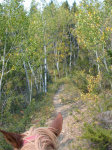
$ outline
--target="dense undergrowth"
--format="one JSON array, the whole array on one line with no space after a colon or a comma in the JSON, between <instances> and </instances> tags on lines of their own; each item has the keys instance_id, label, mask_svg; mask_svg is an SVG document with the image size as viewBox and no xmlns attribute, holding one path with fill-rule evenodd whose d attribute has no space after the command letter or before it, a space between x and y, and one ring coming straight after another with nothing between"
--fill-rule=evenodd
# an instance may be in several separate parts
<instances>
[{"instance_id":1,"label":"dense undergrowth","mask_svg":"<svg viewBox=\"0 0 112 150\"><path fill-rule=\"evenodd\" d=\"M112 98L112 93L111 89L102 87L100 86L101 80L101 79L100 75L94 76L90 74L88 74L83 71L74 70L76 71L74 73L67 78L64 78L64 86L65 88L60 97L62 101L65 105L72 103L74 104L73 108L69 114L69 115L73 115L75 122L79 122L78 123L77 127L81 125L82 130L81 128L82 133L81 137L78 137L80 142L78 143L80 143L76 148L76 146L72 149L83 150L89 149L92 150L111 150L112 148ZM81 102L85 110L85 112L81 110L79 106ZM85 148L83 144L84 144L84 143L90 145ZM74 112L78 113L78 115L74 115ZM79 105L76 104L80 103L79 104Z\"/></svg>"},{"instance_id":2,"label":"dense undergrowth","mask_svg":"<svg viewBox=\"0 0 112 150\"><path fill-rule=\"evenodd\" d=\"M100 150L111 150L112 148L112 93L111 89L101 86L101 81L103 84L103 82L100 75L94 76L90 74L87 74L81 71L82 72L78 72L78 77L77 75L72 79L76 81L76 86L80 89L81 95L78 99L80 98L86 105L86 106L90 106L88 108L88 114L89 112L92 117L92 119L91 121L85 120L83 130L82 139L87 139L91 148L95 150L97 149ZM84 148L79 148L82 149Z\"/></svg>"},{"instance_id":3,"label":"dense undergrowth","mask_svg":"<svg viewBox=\"0 0 112 150\"><path fill-rule=\"evenodd\" d=\"M82 131L82 135L81 139L86 139L92 149L104 150L111 149L112 130L111 129L112 126L107 127L104 122L101 122L101 117L97 117L104 112L111 111L112 109L112 94L110 89L105 89L100 87L100 76L93 76L84 72L84 71L75 70L72 74L67 77L62 78L57 80L57 81L50 84L49 85L47 94L40 94L37 101L35 97L27 108L22 110L16 114L12 114L7 111L6 113L6 117L8 118L4 118L3 122L6 122L2 125L2 129L4 129L7 131L20 132L18 133L23 132L31 126L35 124L37 127L41 126L45 126L46 121L54 110L53 103L53 97L59 86L63 84L65 85L65 89L63 92L61 99L64 104L68 104L77 101L81 101L88 107L88 111L92 117L92 121L88 123L88 119L84 121L84 125ZM7 145L3 138L1 138L0 143L0 150L7 150L7 149L11 150L11 146ZM77 111L77 112L81 113L79 109L75 107L73 111ZM74 117L75 121L76 121L80 120L75 116ZM84 149L80 147L76 149L80 149L82 150ZM107 121L109 120L108 115L107 117ZM69 114L72 115L72 112ZM103 114L102 117L104 118Z\"/></svg>"},{"instance_id":4,"label":"dense undergrowth","mask_svg":"<svg viewBox=\"0 0 112 150\"><path fill-rule=\"evenodd\" d=\"M27 108L22 110L16 114L11 114L11 113L7 111L6 114L5 118L3 118L4 120L4 124L1 125L1 129L12 132L21 133L28 129L30 127L34 125L38 127L42 126L46 126L45 125L46 120L50 117L52 112L54 111L53 102L53 97L55 93L60 85L61 84L63 84L63 80L60 80L60 81L49 84L48 92L45 96L45 94L40 95L38 98L38 100L34 99L32 101L28 106ZM0 150L12 150L12 146L11 148L10 145L6 144L6 142L2 136L0 134Z\"/></svg>"},{"instance_id":5,"label":"dense undergrowth","mask_svg":"<svg viewBox=\"0 0 112 150\"><path fill-rule=\"evenodd\" d=\"M43 126L53 110L53 104L52 100L54 95L60 84L64 84L66 88L61 98L63 103L67 104L77 100L83 104L86 109L86 120L81 122L86 123L84 130L84 134L83 138L88 140L92 149L107 150L111 150L112 108L112 33L111 35L112 27L111 28L112 20L111 18L112 14L112 0L106 0L102 3L96 0L82 0L78 6L74 2L72 7L70 7L67 1L59 5L52 1L48 4L44 1L42 3L43 11L39 10L40 6L33 0L31 4L29 12L24 9L23 0L9 0L0 4L0 80L0 128L8 131L19 132L23 132L32 125ZM0 150L12 150L3 139L0 133ZM84 120L83 114L80 109L75 107L74 109L80 116ZM74 116L75 121L81 124L78 117ZM80 145L79 149L85 150ZM87 116L89 113L91 117Z\"/></svg>"}]
</instances>

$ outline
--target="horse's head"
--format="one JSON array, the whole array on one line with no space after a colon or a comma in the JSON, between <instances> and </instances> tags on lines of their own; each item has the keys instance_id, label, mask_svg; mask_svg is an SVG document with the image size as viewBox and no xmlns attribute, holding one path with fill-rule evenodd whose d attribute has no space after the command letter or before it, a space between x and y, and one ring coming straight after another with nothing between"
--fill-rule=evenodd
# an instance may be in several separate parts
<instances>
[{"instance_id":1,"label":"horse's head","mask_svg":"<svg viewBox=\"0 0 112 150\"><path fill-rule=\"evenodd\" d=\"M49 127L45 128L36 128L32 127L30 130L25 132L26 133L19 134L8 132L1 130L0 131L4 136L7 142L13 146L14 150L33 150L31 149L36 150L56 150L57 148L57 138L59 135L62 129L62 127L63 119L61 114L60 112L54 120Z\"/></svg>"}]
</instances>

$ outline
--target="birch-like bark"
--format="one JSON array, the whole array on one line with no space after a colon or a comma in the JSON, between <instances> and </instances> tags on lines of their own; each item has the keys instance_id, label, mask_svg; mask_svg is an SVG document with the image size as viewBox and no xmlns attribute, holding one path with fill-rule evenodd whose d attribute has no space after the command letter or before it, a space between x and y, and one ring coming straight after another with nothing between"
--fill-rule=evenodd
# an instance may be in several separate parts
<instances>
[{"instance_id":1,"label":"birch-like bark","mask_svg":"<svg viewBox=\"0 0 112 150\"><path fill-rule=\"evenodd\" d=\"M96 56L97 64L98 74L100 74L100 66L98 60L98 53L96 49ZM99 84L100 88L103 87L101 85L101 81Z\"/></svg>"},{"instance_id":2,"label":"birch-like bark","mask_svg":"<svg viewBox=\"0 0 112 150\"><path fill-rule=\"evenodd\" d=\"M56 82L56 74L55 67L56 59L56 55L55 44L54 45L54 58L55 56L54 60L55 59L53 64L54 68L54 72L55 80ZM54 41L54 43L55 43L55 42Z\"/></svg>"},{"instance_id":3,"label":"birch-like bark","mask_svg":"<svg viewBox=\"0 0 112 150\"><path fill-rule=\"evenodd\" d=\"M23 65L25 70L26 77L26 81L28 86L29 95L31 99L31 90L30 85L29 78L26 65L25 61L23 61Z\"/></svg>"},{"instance_id":4,"label":"birch-like bark","mask_svg":"<svg viewBox=\"0 0 112 150\"><path fill-rule=\"evenodd\" d=\"M59 63L59 51L57 51L57 42L54 42L54 48L55 60L57 71L60 78L60 74Z\"/></svg>"},{"instance_id":5,"label":"birch-like bark","mask_svg":"<svg viewBox=\"0 0 112 150\"><path fill-rule=\"evenodd\" d=\"M68 76L67 67L67 61L65 57L65 70L66 78Z\"/></svg>"},{"instance_id":6,"label":"birch-like bark","mask_svg":"<svg viewBox=\"0 0 112 150\"><path fill-rule=\"evenodd\" d=\"M32 100L32 74L31 76L31 84L30 88L31 86L30 91L30 103Z\"/></svg>"},{"instance_id":7,"label":"birch-like bark","mask_svg":"<svg viewBox=\"0 0 112 150\"><path fill-rule=\"evenodd\" d=\"M43 34L44 38L43 36L44 48L44 57L45 55L44 62L44 79L43 84L44 92L47 93L47 61L46 48L46 36L45 38L46 34L46 28L45 30L46 26L46 19L45 22L43 17L42 15L43 25L43 32L44 36Z\"/></svg>"},{"instance_id":8,"label":"birch-like bark","mask_svg":"<svg viewBox=\"0 0 112 150\"><path fill-rule=\"evenodd\" d=\"M98 74L100 74L100 66L98 60L98 53L96 49L96 54L97 64Z\"/></svg>"},{"instance_id":9,"label":"birch-like bark","mask_svg":"<svg viewBox=\"0 0 112 150\"><path fill-rule=\"evenodd\" d=\"M44 77L43 72L43 67L41 65L41 72L40 77L41 75L41 80L42 84L41 84L43 88L42 89L43 92L45 92L45 86L44 79L43 75Z\"/></svg>"},{"instance_id":10,"label":"birch-like bark","mask_svg":"<svg viewBox=\"0 0 112 150\"><path fill-rule=\"evenodd\" d=\"M74 61L73 65L75 66L76 64L75 57L76 59L75 51L73 57L74 55Z\"/></svg>"},{"instance_id":11,"label":"birch-like bark","mask_svg":"<svg viewBox=\"0 0 112 150\"><path fill-rule=\"evenodd\" d=\"M1 75L0 82L0 99L1 101L2 89L2 82L4 74L5 68L5 62L6 48L6 39L5 39L4 52L3 52L2 65Z\"/></svg>"},{"instance_id":12,"label":"birch-like bark","mask_svg":"<svg viewBox=\"0 0 112 150\"><path fill-rule=\"evenodd\" d=\"M44 52L45 56L44 61L44 70L45 68L44 76L44 81L45 87L43 88L45 88L44 91L46 94L47 92L47 64L46 51L46 45L44 45Z\"/></svg>"},{"instance_id":13,"label":"birch-like bark","mask_svg":"<svg viewBox=\"0 0 112 150\"><path fill-rule=\"evenodd\" d=\"M69 71L71 71L72 59L72 44L71 37L71 33L70 36L70 60L69 67Z\"/></svg>"},{"instance_id":14,"label":"birch-like bark","mask_svg":"<svg viewBox=\"0 0 112 150\"><path fill-rule=\"evenodd\" d=\"M42 77L42 66L40 66L40 92L42 92L42 82L43 84Z\"/></svg>"},{"instance_id":15,"label":"birch-like bark","mask_svg":"<svg viewBox=\"0 0 112 150\"><path fill-rule=\"evenodd\" d=\"M32 68L30 63L28 61L28 64L30 68L32 74L34 78L35 85L37 90L37 94L38 92L38 85L36 76L34 71L33 68Z\"/></svg>"},{"instance_id":16,"label":"birch-like bark","mask_svg":"<svg viewBox=\"0 0 112 150\"><path fill-rule=\"evenodd\" d=\"M106 60L105 56L104 55L103 61L107 72L109 72L109 71ZM103 54L104 52L104 44L103 46Z\"/></svg>"},{"instance_id":17,"label":"birch-like bark","mask_svg":"<svg viewBox=\"0 0 112 150\"><path fill-rule=\"evenodd\" d=\"M56 72L54 68L55 83L56 82ZM55 68L55 67L54 67Z\"/></svg>"},{"instance_id":18,"label":"birch-like bark","mask_svg":"<svg viewBox=\"0 0 112 150\"><path fill-rule=\"evenodd\" d=\"M58 75L60 71L59 68L59 50L57 53L57 50L56 50L58 58L57 62L56 63L58 73ZM59 74L59 76L60 76L60 75Z\"/></svg>"}]
</instances>

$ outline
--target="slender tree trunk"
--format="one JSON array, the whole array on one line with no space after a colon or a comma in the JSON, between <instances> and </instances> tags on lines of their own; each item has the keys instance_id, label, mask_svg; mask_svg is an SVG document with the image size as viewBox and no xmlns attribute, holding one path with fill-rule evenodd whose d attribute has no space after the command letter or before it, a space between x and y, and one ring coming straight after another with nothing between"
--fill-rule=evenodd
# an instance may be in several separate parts
<instances>
[{"instance_id":1,"label":"slender tree trunk","mask_svg":"<svg viewBox=\"0 0 112 150\"><path fill-rule=\"evenodd\" d=\"M74 51L74 63L73 63L75 67L76 64L76 60L75 62L76 56Z\"/></svg>"},{"instance_id":2,"label":"slender tree trunk","mask_svg":"<svg viewBox=\"0 0 112 150\"><path fill-rule=\"evenodd\" d=\"M100 66L98 60L98 53L96 49L96 54L97 64L98 74L100 74L101 76L100 70ZM101 89L102 85L101 87L101 81L99 85Z\"/></svg>"},{"instance_id":3,"label":"slender tree trunk","mask_svg":"<svg viewBox=\"0 0 112 150\"><path fill-rule=\"evenodd\" d=\"M44 63L44 67L45 71L44 72L44 81L45 87L43 88L45 88L44 91L46 94L47 92L47 64L46 51L46 45L44 45L44 52L45 56Z\"/></svg>"},{"instance_id":4,"label":"slender tree trunk","mask_svg":"<svg viewBox=\"0 0 112 150\"><path fill-rule=\"evenodd\" d=\"M100 66L98 60L98 53L96 49L96 54L97 64L98 74L100 74Z\"/></svg>"},{"instance_id":5,"label":"slender tree trunk","mask_svg":"<svg viewBox=\"0 0 112 150\"><path fill-rule=\"evenodd\" d=\"M104 55L103 61L107 72L109 72L109 71L106 60L105 56ZM112 90L112 82L110 80L110 84ZM104 52L104 44L103 46L103 54Z\"/></svg>"},{"instance_id":6,"label":"slender tree trunk","mask_svg":"<svg viewBox=\"0 0 112 150\"><path fill-rule=\"evenodd\" d=\"M55 81L56 83L56 71L54 70Z\"/></svg>"},{"instance_id":7,"label":"slender tree trunk","mask_svg":"<svg viewBox=\"0 0 112 150\"><path fill-rule=\"evenodd\" d=\"M63 63L63 77L64 75L64 69L65 71L64 61Z\"/></svg>"},{"instance_id":8,"label":"slender tree trunk","mask_svg":"<svg viewBox=\"0 0 112 150\"><path fill-rule=\"evenodd\" d=\"M33 68L32 68L30 63L28 61L28 64L30 68L32 74L34 78L35 85L37 90L37 94L38 92L38 85L35 73L34 72Z\"/></svg>"},{"instance_id":9,"label":"slender tree trunk","mask_svg":"<svg viewBox=\"0 0 112 150\"><path fill-rule=\"evenodd\" d=\"M104 55L103 61L107 72L109 72L109 71L106 60L105 56ZM103 45L103 54L104 52L104 43Z\"/></svg>"},{"instance_id":10,"label":"slender tree trunk","mask_svg":"<svg viewBox=\"0 0 112 150\"><path fill-rule=\"evenodd\" d=\"M6 40L5 38L5 42L4 49L3 56L2 60L3 58L2 63L2 68L0 82L0 99L1 101L2 91L2 82L4 74L5 68L5 62L6 48Z\"/></svg>"},{"instance_id":11,"label":"slender tree trunk","mask_svg":"<svg viewBox=\"0 0 112 150\"><path fill-rule=\"evenodd\" d=\"M45 87L44 78L43 71L43 67L41 65L41 74L40 75L41 81L42 85L41 83L42 87L42 91L45 92Z\"/></svg>"},{"instance_id":12,"label":"slender tree trunk","mask_svg":"<svg viewBox=\"0 0 112 150\"><path fill-rule=\"evenodd\" d=\"M111 38L110 39L111 42L110 47L112 51L112 32L111 34ZM111 83L111 90L112 88L112 81ZM112 16L111 19L112 21ZM112 26L111 25L111 27L112 27Z\"/></svg>"},{"instance_id":13,"label":"slender tree trunk","mask_svg":"<svg viewBox=\"0 0 112 150\"><path fill-rule=\"evenodd\" d=\"M65 57L65 70L66 78L68 76L67 67L67 61Z\"/></svg>"},{"instance_id":14,"label":"slender tree trunk","mask_svg":"<svg viewBox=\"0 0 112 150\"><path fill-rule=\"evenodd\" d=\"M45 92L45 84L43 79L43 92Z\"/></svg>"},{"instance_id":15,"label":"slender tree trunk","mask_svg":"<svg viewBox=\"0 0 112 150\"><path fill-rule=\"evenodd\" d=\"M70 60L69 67L69 71L71 71L72 61L72 44L71 37L71 33L70 36Z\"/></svg>"},{"instance_id":16,"label":"slender tree trunk","mask_svg":"<svg viewBox=\"0 0 112 150\"><path fill-rule=\"evenodd\" d=\"M42 15L43 25L43 31L44 35L43 39L44 45L44 57L45 55L44 62L44 79L43 84L44 92L47 93L47 61L46 48L46 20L45 18L45 22L43 17Z\"/></svg>"},{"instance_id":17,"label":"slender tree trunk","mask_svg":"<svg viewBox=\"0 0 112 150\"><path fill-rule=\"evenodd\" d=\"M25 70L26 77L26 81L28 86L29 96L31 99L31 90L30 85L29 78L26 65L25 61L23 61L23 65Z\"/></svg>"},{"instance_id":18,"label":"slender tree trunk","mask_svg":"<svg viewBox=\"0 0 112 150\"><path fill-rule=\"evenodd\" d=\"M32 100L32 74L31 76L31 84L30 88L31 86L30 91L30 103Z\"/></svg>"},{"instance_id":19,"label":"slender tree trunk","mask_svg":"<svg viewBox=\"0 0 112 150\"><path fill-rule=\"evenodd\" d=\"M56 44L54 40L54 47L53 45L54 51L54 60L53 64L54 72L55 82L56 80L56 73L55 69L56 57L56 49L55 51L56 47Z\"/></svg>"},{"instance_id":20,"label":"slender tree trunk","mask_svg":"<svg viewBox=\"0 0 112 150\"><path fill-rule=\"evenodd\" d=\"M60 61L59 58L59 50L57 53L58 59L56 64L59 77L60 79L60 74L59 61Z\"/></svg>"},{"instance_id":21,"label":"slender tree trunk","mask_svg":"<svg viewBox=\"0 0 112 150\"><path fill-rule=\"evenodd\" d=\"M60 74L59 63L59 51L57 51L57 42L54 42L54 48L55 60L57 71L60 78Z\"/></svg>"},{"instance_id":22,"label":"slender tree trunk","mask_svg":"<svg viewBox=\"0 0 112 150\"><path fill-rule=\"evenodd\" d=\"M59 61L58 63L59 59L59 51L58 53L56 48L56 54L58 58L56 62L56 65L58 73L59 73Z\"/></svg>"},{"instance_id":23,"label":"slender tree trunk","mask_svg":"<svg viewBox=\"0 0 112 150\"><path fill-rule=\"evenodd\" d=\"M40 66L39 71L39 82L40 84L39 89L40 87L39 91L42 92L42 74L41 67L43 66Z\"/></svg>"}]
</instances>

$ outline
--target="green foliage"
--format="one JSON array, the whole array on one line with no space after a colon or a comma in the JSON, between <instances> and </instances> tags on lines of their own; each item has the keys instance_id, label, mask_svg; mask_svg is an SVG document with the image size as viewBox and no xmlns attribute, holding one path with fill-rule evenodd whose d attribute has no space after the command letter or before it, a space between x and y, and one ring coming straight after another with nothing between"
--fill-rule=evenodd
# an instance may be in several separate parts
<instances>
[{"instance_id":1,"label":"green foliage","mask_svg":"<svg viewBox=\"0 0 112 150\"><path fill-rule=\"evenodd\" d=\"M112 139L112 130L108 130L101 127L97 125L91 124L93 125L87 124L85 124L84 133L82 138L86 139L92 142L93 147L99 150L106 150L110 148L111 150L112 146L112 141L111 143Z\"/></svg>"},{"instance_id":2,"label":"green foliage","mask_svg":"<svg viewBox=\"0 0 112 150\"><path fill-rule=\"evenodd\" d=\"M104 91L100 96L100 97L102 100L100 103L99 108L99 112L103 112L110 111L112 110L112 96L111 91L107 90L108 91Z\"/></svg>"},{"instance_id":3,"label":"green foliage","mask_svg":"<svg viewBox=\"0 0 112 150\"><path fill-rule=\"evenodd\" d=\"M82 89L82 92L87 93L88 92L88 88L87 90L88 83L86 78L87 74L85 73L83 72L85 71L79 71L75 70L73 73L73 80L74 82L81 91Z\"/></svg>"},{"instance_id":4,"label":"green foliage","mask_svg":"<svg viewBox=\"0 0 112 150\"><path fill-rule=\"evenodd\" d=\"M75 13L77 10L76 2L74 1L73 5L71 9L71 12Z\"/></svg>"},{"instance_id":5,"label":"green foliage","mask_svg":"<svg viewBox=\"0 0 112 150\"><path fill-rule=\"evenodd\" d=\"M105 1L104 6L101 6L101 5L99 2L92 0L94 1L83 1L81 2L77 13L75 14L77 22L76 25L77 26L76 31L74 34L77 34L78 38L78 41L81 48L84 48L83 51L88 50L88 52L90 67L92 70L93 66L97 66L97 73L102 72L102 77L103 81L105 80L104 76L107 75L109 76L105 78L109 78L109 82L112 82L111 75L110 76L111 68L109 62L110 64L111 57L109 53L109 50L111 46L110 34L112 29L111 28L110 24L111 24L110 18L110 14L112 13L110 10L111 6L107 5L109 1ZM102 7L102 11L101 8L101 7Z\"/></svg>"},{"instance_id":6,"label":"green foliage","mask_svg":"<svg viewBox=\"0 0 112 150\"><path fill-rule=\"evenodd\" d=\"M67 0L64 2L63 1L62 7L65 9L70 10L70 7Z\"/></svg>"},{"instance_id":7,"label":"green foliage","mask_svg":"<svg viewBox=\"0 0 112 150\"><path fill-rule=\"evenodd\" d=\"M46 126L45 125L46 120L50 117L51 113L54 109L53 108L53 103L52 101L54 94L60 85L64 81L59 81L53 84L49 84L49 89L47 95L39 94L41 95L37 98L39 99L32 99L31 103L25 108L20 108L23 107L23 104L20 104L20 99L17 97L16 96L16 101L12 101L13 97L10 97L10 101L9 99L4 113L2 117L3 120L0 120L1 121L3 122L2 127L3 130L14 132L20 133L24 132L27 128L32 127L30 126L34 124L38 127L42 126ZM5 143L7 142L2 137L0 134L1 139L0 142L0 150L8 150L6 149L12 150L11 146ZM13 103L16 103L15 107L14 107ZM21 97L21 100L23 100L23 97ZM17 110L15 112L14 108L15 109ZM20 106L17 105L19 104ZM19 101L17 101L18 99ZM17 106L19 107L16 107Z\"/></svg>"},{"instance_id":8,"label":"green foliage","mask_svg":"<svg viewBox=\"0 0 112 150\"><path fill-rule=\"evenodd\" d=\"M37 118L43 118L39 121L38 126L44 126L46 119L46 115L49 116L51 112L52 100L53 95L59 85L64 82L68 82L68 76L73 82L82 92L87 93L91 96L90 93L95 94L95 93L99 94L99 85L88 80L87 77L90 77L95 80L100 73L102 90L111 88L111 83L112 79L111 75L112 71L111 33L112 29L111 24L111 17L112 13L111 8L111 0L105 0L103 5L95 0L89 1L82 1L77 8L75 1L72 6L71 10L67 1L63 3L60 7L52 1L48 4L44 2L43 5L42 11L38 8L38 4L33 0L32 1L30 11L26 12L23 5L23 0L11 0L1 4L0 5L0 111L0 123L4 129L13 131L22 132L26 127L31 125L30 122L35 115L36 117L36 112L38 112ZM5 149L11 149L4 144L4 141L0 141L2 146L0 150ZM45 94L45 79L47 78L48 93ZM69 88L69 92L74 89ZM107 107L105 102L104 105ZM71 86L73 85L69 82ZM60 78L60 81L57 79Z\"/></svg>"}]
</instances>

